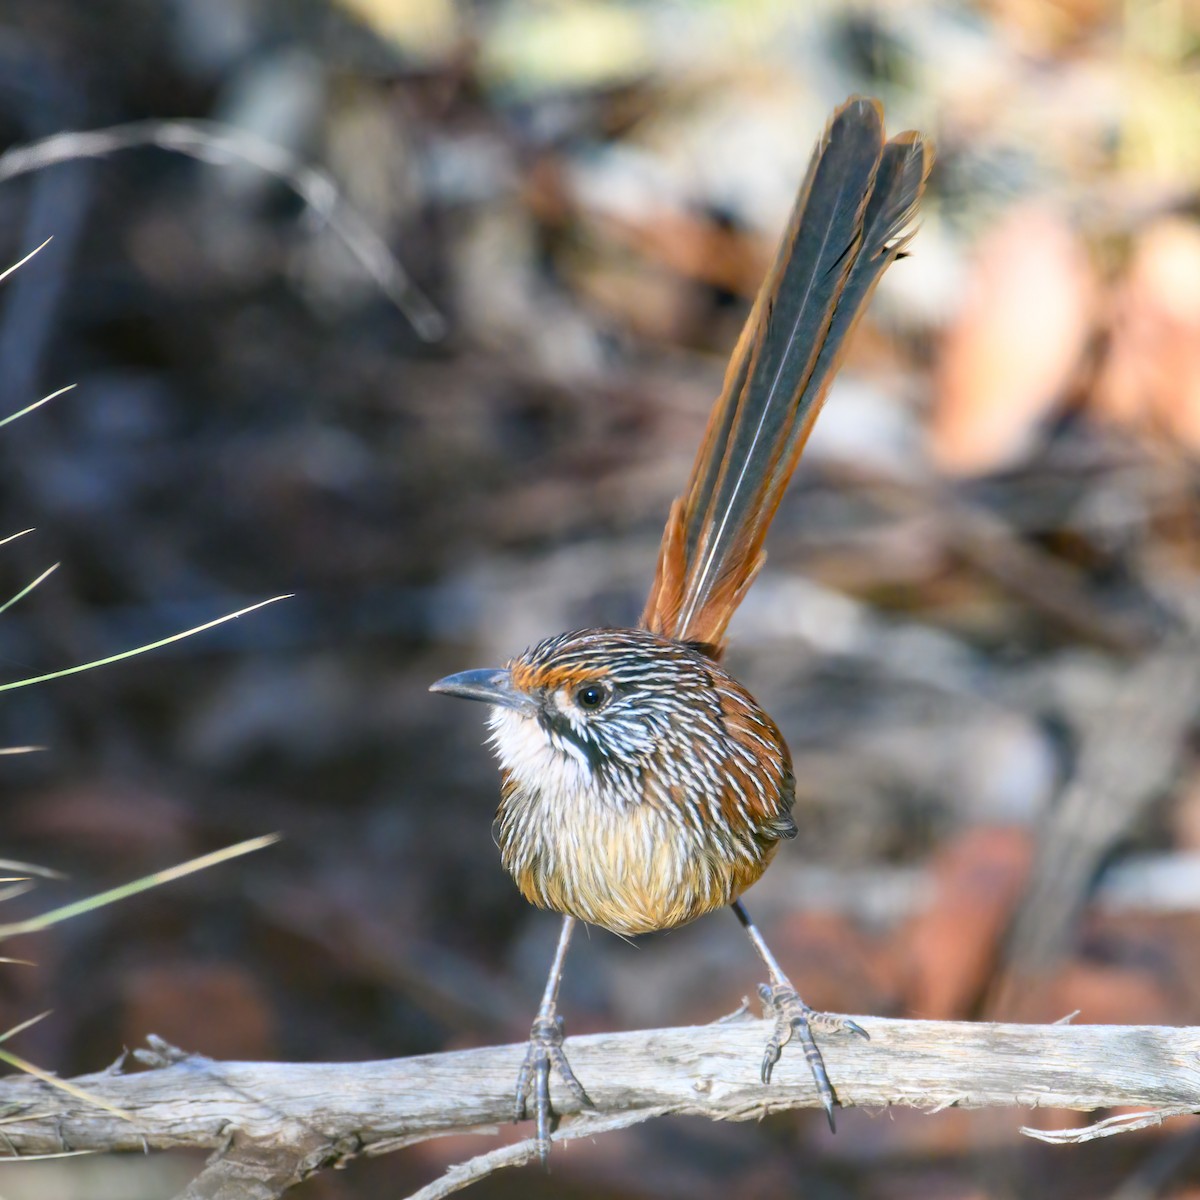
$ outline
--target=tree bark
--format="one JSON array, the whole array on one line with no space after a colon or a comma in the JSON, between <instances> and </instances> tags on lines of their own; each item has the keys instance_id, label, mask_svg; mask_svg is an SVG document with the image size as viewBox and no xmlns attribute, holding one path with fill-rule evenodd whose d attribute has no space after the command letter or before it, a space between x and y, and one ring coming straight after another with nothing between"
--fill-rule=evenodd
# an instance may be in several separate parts
<instances>
[{"instance_id":1,"label":"tree bark","mask_svg":"<svg viewBox=\"0 0 1200 1200\"><path fill-rule=\"evenodd\" d=\"M316 1171L362 1153L379 1154L452 1131L485 1131L511 1119L513 1086L525 1047L509 1045L380 1062L321 1064L219 1062L177 1051L151 1038L153 1069L125 1074L116 1069L71 1081L125 1116L100 1108L36 1079L15 1075L0 1081L0 1144L13 1156L85 1150L108 1151L206 1147L218 1152L185 1194L186 1198L272 1197ZM934 1111L950 1106L1054 1107L1082 1110L1139 1105L1167 1114L1200 1110L1200 1028L992 1024L887 1020L858 1018L872 1039L823 1036L821 1048L843 1106L912 1106ZM597 1132L669 1112L739 1120L818 1103L804 1056L786 1051L768 1088L757 1077L768 1025L747 1017L704 1026L570 1038L565 1048L597 1111L581 1114L568 1092L551 1082L556 1110L565 1115L559 1137ZM494 1165L524 1161L528 1151L508 1146ZM1115 1122L1105 1133L1145 1122ZM467 1170L457 1187L478 1176ZM430 1196L451 1190L435 1184Z\"/></svg>"}]
</instances>

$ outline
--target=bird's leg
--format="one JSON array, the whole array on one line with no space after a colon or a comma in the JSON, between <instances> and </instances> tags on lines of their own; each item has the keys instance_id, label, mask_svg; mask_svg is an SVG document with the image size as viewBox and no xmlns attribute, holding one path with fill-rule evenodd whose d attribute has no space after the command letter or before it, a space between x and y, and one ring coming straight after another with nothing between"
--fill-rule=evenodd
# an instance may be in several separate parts
<instances>
[{"instance_id":1,"label":"bird's leg","mask_svg":"<svg viewBox=\"0 0 1200 1200\"><path fill-rule=\"evenodd\" d=\"M769 1083L774 1065L780 1059L782 1048L795 1036L800 1040L831 1129L835 1130L834 1108L839 1102L828 1075L821 1052L813 1036L814 1028L824 1032L848 1032L869 1039L867 1032L851 1019L833 1014L817 1013L802 1001L774 957L741 901L732 903L733 910L749 936L768 971L771 983L760 985L758 991L768 1018L774 1016L775 1026L766 1046L761 1068L761 1078L764 1085Z\"/></svg>"},{"instance_id":2,"label":"bird's leg","mask_svg":"<svg viewBox=\"0 0 1200 1200\"><path fill-rule=\"evenodd\" d=\"M568 915L563 922L555 954L538 1011L533 1023L525 1056L517 1081L514 1120L519 1122L526 1118L526 1101L532 1089L534 1100L537 1150L544 1166L548 1161L552 1115L549 1091L550 1068L555 1067L564 1083L582 1105L592 1107L591 1100L573 1073L562 1047L563 1040L562 1021L556 1011L557 996L562 976L564 961L576 920Z\"/></svg>"}]
</instances>

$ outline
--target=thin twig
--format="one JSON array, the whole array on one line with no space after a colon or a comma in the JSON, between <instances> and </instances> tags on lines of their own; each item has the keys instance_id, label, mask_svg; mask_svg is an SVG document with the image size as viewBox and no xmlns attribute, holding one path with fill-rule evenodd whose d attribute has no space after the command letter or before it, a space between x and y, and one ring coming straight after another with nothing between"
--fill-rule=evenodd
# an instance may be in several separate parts
<instances>
[{"instance_id":1,"label":"thin twig","mask_svg":"<svg viewBox=\"0 0 1200 1200\"><path fill-rule=\"evenodd\" d=\"M1176 777L1200 700L1200 636L1191 629L1168 636L1163 646L1126 670L1096 709L1075 714L1082 736L1077 768L1041 831L1033 876L1012 924L1004 982L996 990L997 1015L1021 1016L1020 999L1029 995L1029 979L1047 973L1069 946L1083 912L1098 865Z\"/></svg>"},{"instance_id":2,"label":"thin twig","mask_svg":"<svg viewBox=\"0 0 1200 1200\"><path fill-rule=\"evenodd\" d=\"M534 1137L476 1156L449 1169L442 1178L411 1194L408 1200L440 1200L505 1167L519 1166L533 1161L538 1155L538 1144ZM554 1144L619 1130L668 1113L670 1109L662 1106L599 1117L582 1114L552 1134L551 1139Z\"/></svg>"},{"instance_id":3,"label":"thin twig","mask_svg":"<svg viewBox=\"0 0 1200 1200\"><path fill-rule=\"evenodd\" d=\"M306 163L285 148L230 125L200 120L149 120L117 125L95 130L65 132L7 150L0 157L0 182L60 163L86 158L101 158L122 150L151 146L178 153L215 165L226 165L232 160L248 162L283 182L332 230L381 290L406 317L417 334L425 342L438 342L446 333L446 319L413 282L402 265L368 222L342 199L335 181L326 173Z\"/></svg>"},{"instance_id":4,"label":"thin twig","mask_svg":"<svg viewBox=\"0 0 1200 1200\"><path fill-rule=\"evenodd\" d=\"M1060 1145L1079 1143L1160 1125L1169 1118L1190 1115L1197 1110L1191 1106L1170 1106L1148 1111L1118 1114L1082 1127L1066 1129L1044 1130L1022 1126L1021 1133L1046 1143Z\"/></svg>"}]
</instances>

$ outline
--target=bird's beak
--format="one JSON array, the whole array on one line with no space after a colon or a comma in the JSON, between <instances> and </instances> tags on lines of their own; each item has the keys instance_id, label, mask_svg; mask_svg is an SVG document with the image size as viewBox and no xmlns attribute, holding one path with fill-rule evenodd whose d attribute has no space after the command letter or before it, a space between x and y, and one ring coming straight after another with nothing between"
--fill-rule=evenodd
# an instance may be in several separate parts
<instances>
[{"instance_id":1,"label":"bird's beak","mask_svg":"<svg viewBox=\"0 0 1200 1200\"><path fill-rule=\"evenodd\" d=\"M535 701L526 693L514 686L510 671L506 669L478 669L457 673L439 680L430 686L430 691L488 703L521 711L531 711L535 706Z\"/></svg>"}]
</instances>

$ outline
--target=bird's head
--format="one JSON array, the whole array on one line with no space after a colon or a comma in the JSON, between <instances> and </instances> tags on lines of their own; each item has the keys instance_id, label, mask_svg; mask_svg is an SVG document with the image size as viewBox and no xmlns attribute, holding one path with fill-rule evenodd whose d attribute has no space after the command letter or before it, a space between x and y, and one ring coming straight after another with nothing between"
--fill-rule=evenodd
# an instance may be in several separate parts
<instances>
[{"instance_id":1,"label":"bird's head","mask_svg":"<svg viewBox=\"0 0 1200 1200\"><path fill-rule=\"evenodd\" d=\"M466 671L435 682L432 691L490 703L492 740L503 767L519 780L546 786L549 771L579 784L597 780L628 784L650 764L667 765L682 750L685 733L695 725L711 737L720 736L720 702L713 688L714 677L728 678L718 666L695 648L640 630L589 629L564 633L542 641L500 668Z\"/></svg>"}]
</instances>

